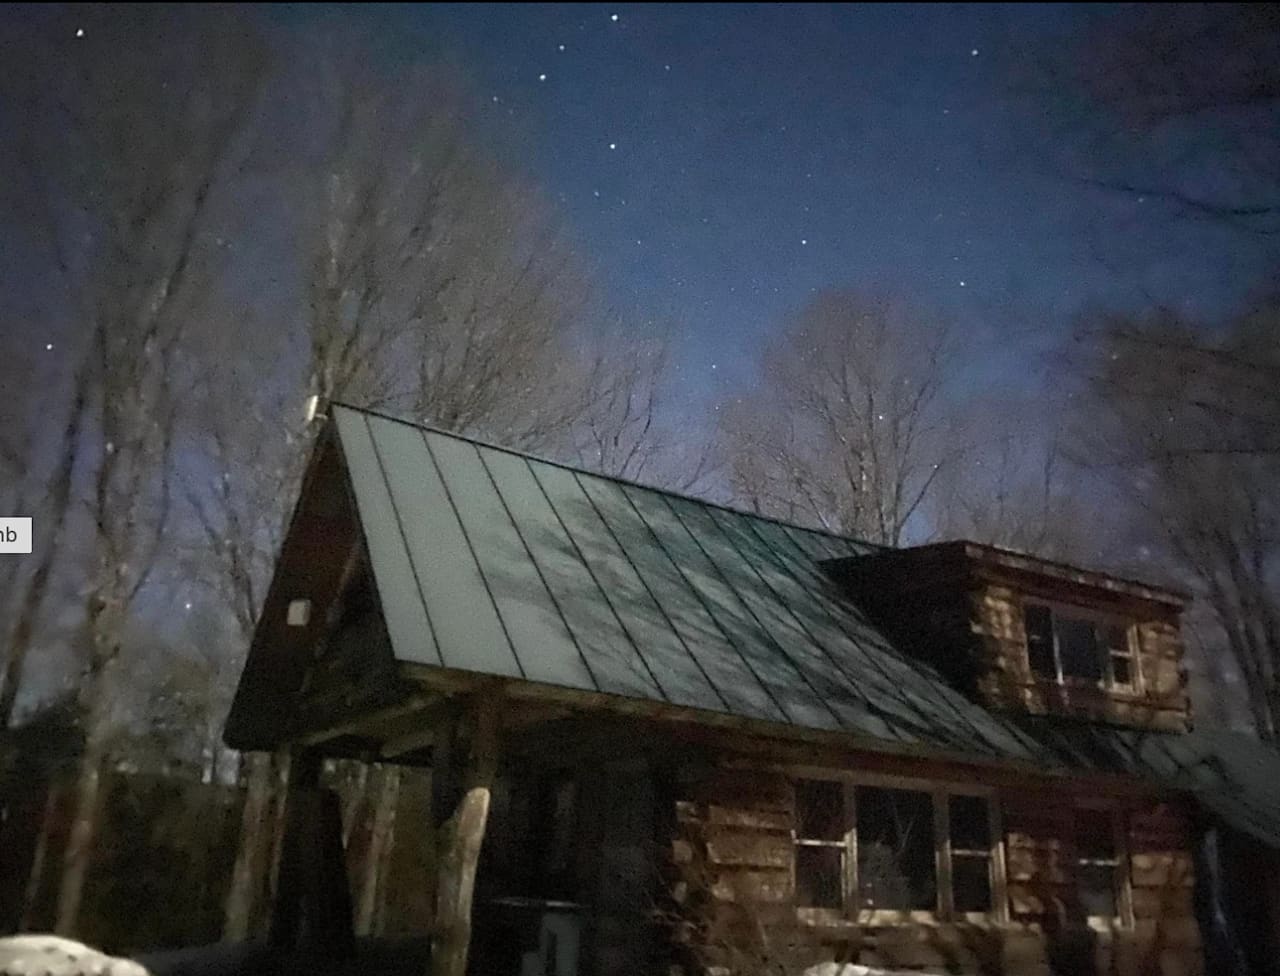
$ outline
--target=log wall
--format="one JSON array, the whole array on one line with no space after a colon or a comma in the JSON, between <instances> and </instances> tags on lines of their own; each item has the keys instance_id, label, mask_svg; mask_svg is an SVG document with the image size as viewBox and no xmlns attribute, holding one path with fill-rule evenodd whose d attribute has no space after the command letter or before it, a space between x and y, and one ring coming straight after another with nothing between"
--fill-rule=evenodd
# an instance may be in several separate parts
<instances>
[{"instance_id":1,"label":"log wall","mask_svg":"<svg viewBox=\"0 0 1280 976\"><path fill-rule=\"evenodd\" d=\"M1141 607L1133 610L1137 630L1137 663L1140 684L1132 691L1102 689L1085 683L1066 687L1033 676L1027 662L1022 594L1012 586L990 583L970 593L972 628L976 641L979 698L991 707L1048 715L1074 716L1164 731L1187 731L1190 723L1190 705L1180 632L1176 621L1142 613Z\"/></svg>"},{"instance_id":2,"label":"log wall","mask_svg":"<svg viewBox=\"0 0 1280 976\"><path fill-rule=\"evenodd\" d=\"M1071 812L1077 795L1031 783L1024 789L1002 789L998 796L1006 857L1008 920L981 924L941 920L876 926L828 917L817 920L795 909L793 870L793 787L785 773L714 765L683 769L676 783L675 819L669 853L669 886L677 919L677 971L722 975L793 971L827 960L911 971L1048 976L1052 973L1105 973L1117 976L1201 976L1204 956L1192 902L1192 840L1185 811L1168 801L1128 800L1121 816L1129 885L1121 904L1127 921L1112 931L1093 932L1083 920L1076 894Z\"/></svg>"}]
</instances>

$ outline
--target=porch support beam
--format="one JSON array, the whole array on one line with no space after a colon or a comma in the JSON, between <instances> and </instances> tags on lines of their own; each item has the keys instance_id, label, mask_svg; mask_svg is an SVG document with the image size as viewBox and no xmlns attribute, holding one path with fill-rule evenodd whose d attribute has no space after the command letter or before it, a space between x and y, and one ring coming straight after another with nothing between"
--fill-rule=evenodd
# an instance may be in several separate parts
<instances>
[{"instance_id":1,"label":"porch support beam","mask_svg":"<svg viewBox=\"0 0 1280 976\"><path fill-rule=\"evenodd\" d=\"M455 725L451 716L445 718L433 748L438 765L433 762L433 780L440 779L433 791L433 805L447 803L452 790L450 784L460 779L461 789L456 805L439 829L436 886L436 906L432 937L431 976L465 976L471 935L472 906L477 867L488 819L493 782L498 768L500 745L500 691L495 687L481 689L467 701Z\"/></svg>"}]
</instances>

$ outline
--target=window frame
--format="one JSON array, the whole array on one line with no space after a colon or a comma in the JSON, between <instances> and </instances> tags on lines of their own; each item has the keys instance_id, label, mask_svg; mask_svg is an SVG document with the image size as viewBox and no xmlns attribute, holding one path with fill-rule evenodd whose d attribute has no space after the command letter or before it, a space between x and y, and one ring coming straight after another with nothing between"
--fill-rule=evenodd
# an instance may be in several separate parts
<instances>
[{"instance_id":1,"label":"window frame","mask_svg":"<svg viewBox=\"0 0 1280 976\"><path fill-rule=\"evenodd\" d=\"M1132 898L1132 873L1127 828L1127 812L1121 804L1113 800L1081 798L1075 802L1072 812L1073 879L1078 893L1080 882L1080 866L1111 866L1117 913L1113 916L1084 915L1086 927L1096 931L1112 931L1118 929L1133 929L1135 925ZM1112 836L1113 858L1103 859L1081 857L1077 847L1075 815L1084 810L1107 814Z\"/></svg>"},{"instance_id":2,"label":"window frame","mask_svg":"<svg viewBox=\"0 0 1280 976\"><path fill-rule=\"evenodd\" d=\"M847 829L841 841L825 842L798 837L798 816L793 817L790 834L792 851L801 846L838 846L844 850L841 909L794 905L799 921L815 925L898 925L925 922L964 922L979 925L1000 925L1008 922L1007 884L1001 813L997 789L986 785L804 767L787 767L784 771L789 778L794 802L796 783L803 780L840 781ZM932 804L934 865L936 889L934 909L863 909L859 903L858 875L857 794L858 787L913 791L929 796ZM954 904L949 796L977 797L987 802L989 845L986 856L992 906L987 912L956 912ZM797 891L797 857L791 857L791 891Z\"/></svg>"},{"instance_id":3,"label":"window frame","mask_svg":"<svg viewBox=\"0 0 1280 976\"><path fill-rule=\"evenodd\" d=\"M1028 674L1037 682L1050 681L1061 687L1095 687L1111 692L1139 695L1143 694L1143 681L1139 649L1138 621L1121 613L1037 597L1022 597L1021 602L1023 633L1023 648ZM1060 617L1086 621L1093 625L1095 636L1095 648L1101 657L1102 681L1097 681L1064 674L1059 635L1056 621ZM1027 623L1027 610L1031 607L1041 608L1049 612L1055 675L1051 677L1033 669L1031 661L1031 638ZM1125 640L1124 652L1118 652L1105 638L1105 631L1113 626L1123 629ZM1129 682L1118 682L1115 678L1114 660L1118 657L1127 659L1131 676Z\"/></svg>"}]
</instances>

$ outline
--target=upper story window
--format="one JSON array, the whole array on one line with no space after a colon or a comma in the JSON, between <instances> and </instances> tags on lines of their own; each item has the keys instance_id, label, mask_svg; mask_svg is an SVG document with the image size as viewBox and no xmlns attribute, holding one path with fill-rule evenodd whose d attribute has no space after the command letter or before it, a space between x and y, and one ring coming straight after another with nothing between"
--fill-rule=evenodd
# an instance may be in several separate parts
<instances>
[{"instance_id":1,"label":"upper story window","mask_svg":"<svg viewBox=\"0 0 1280 976\"><path fill-rule=\"evenodd\" d=\"M1074 680L1122 688L1134 688L1137 682L1137 663L1133 642L1131 622L1078 608L1029 602L1023 605L1029 667L1036 677L1062 682Z\"/></svg>"},{"instance_id":2,"label":"upper story window","mask_svg":"<svg viewBox=\"0 0 1280 976\"><path fill-rule=\"evenodd\" d=\"M992 797L957 787L916 789L865 784L833 779L802 779L795 783L796 815L794 834L796 905L802 909L816 909L862 919L903 917L919 913L942 917L989 915L996 911L999 838Z\"/></svg>"}]
</instances>

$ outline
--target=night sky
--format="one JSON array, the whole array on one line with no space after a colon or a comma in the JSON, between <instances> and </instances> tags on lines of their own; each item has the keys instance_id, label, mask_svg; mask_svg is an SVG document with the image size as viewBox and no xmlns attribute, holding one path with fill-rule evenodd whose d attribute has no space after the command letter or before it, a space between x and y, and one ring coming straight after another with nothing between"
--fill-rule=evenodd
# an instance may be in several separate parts
<instances>
[{"instance_id":1,"label":"night sky","mask_svg":"<svg viewBox=\"0 0 1280 976\"><path fill-rule=\"evenodd\" d=\"M609 300L640 319L673 325L679 337L678 384L689 395L714 399L732 380L747 378L763 336L816 290L834 285L889 292L950 317L1004 376L1033 376L1026 358L1052 344L1082 305L1160 302L1212 315L1225 310L1256 281L1238 241L1213 226L1170 228L1147 201L1089 192L1068 184L1036 148L1037 110L1013 97L1020 66L1070 37L1090 18L1126 16L1125 10L1061 6L525 6L441 5L406 8L370 7L319 16L355 18L384 50L392 70L397 59L446 56L460 65L489 114L483 124L518 166L540 182L606 284ZM318 16L295 8L288 19Z\"/></svg>"}]
</instances>

